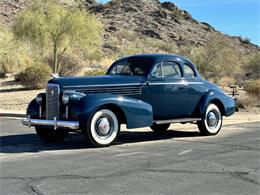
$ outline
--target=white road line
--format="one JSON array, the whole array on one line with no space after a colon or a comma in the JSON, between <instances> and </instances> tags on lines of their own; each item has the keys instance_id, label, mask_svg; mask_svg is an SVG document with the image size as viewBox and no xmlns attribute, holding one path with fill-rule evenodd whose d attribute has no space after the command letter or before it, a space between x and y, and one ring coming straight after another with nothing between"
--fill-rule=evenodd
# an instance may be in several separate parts
<instances>
[{"instance_id":1,"label":"white road line","mask_svg":"<svg viewBox=\"0 0 260 195\"><path fill-rule=\"evenodd\" d=\"M122 157L135 155L144 154L147 152L131 152L129 153L125 153L114 155L114 157Z\"/></svg>"},{"instance_id":2,"label":"white road line","mask_svg":"<svg viewBox=\"0 0 260 195\"><path fill-rule=\"evenodd\" d=\"M177 154L180 155L181 155L189 153L193 151L194 150L184 150L181 152Z\"/></svg>"}]
</instances>

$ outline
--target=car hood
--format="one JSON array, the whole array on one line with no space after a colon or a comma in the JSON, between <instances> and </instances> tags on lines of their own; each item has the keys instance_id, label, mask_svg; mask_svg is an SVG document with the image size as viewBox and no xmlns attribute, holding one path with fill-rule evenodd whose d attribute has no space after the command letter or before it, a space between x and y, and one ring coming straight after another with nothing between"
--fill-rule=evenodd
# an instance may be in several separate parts
<instances>
[{"instance_id":1,"label":"car hood","mask_svg":"<svg viewBox=\"0 0 260 195\"><path fill-rule=\"evenodd\" d=\"M64 77L54 78L47 83L57 84L62 88L67 89L71 89L85 87L96 87L115 86L140 85L145 83L145 77L141 76L117 76L104 75L106 76L101 76L81 77Z\"/></svg>"}]
</instances>

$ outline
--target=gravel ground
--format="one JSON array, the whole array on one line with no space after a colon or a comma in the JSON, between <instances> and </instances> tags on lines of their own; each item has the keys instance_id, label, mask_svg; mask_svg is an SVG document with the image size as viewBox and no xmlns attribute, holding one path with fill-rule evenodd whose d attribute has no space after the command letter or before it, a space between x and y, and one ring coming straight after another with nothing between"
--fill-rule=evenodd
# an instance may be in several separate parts
<instances>
[{"instance_id":1,"label":"gravel ground","mask_svg":"<svg viewBox=\"0 0 260 195\"><path fill-rule=\"evenodd\" d=\"M44 89L40 90L28 90L23 87L17 82L12 78L7 78L5 79L0 79L0 98L1 102L0 106L0 110L6 110L21 111L25 111L28 104L37 94L43 91L44 91Z\"/></svg>"}]
</instances>

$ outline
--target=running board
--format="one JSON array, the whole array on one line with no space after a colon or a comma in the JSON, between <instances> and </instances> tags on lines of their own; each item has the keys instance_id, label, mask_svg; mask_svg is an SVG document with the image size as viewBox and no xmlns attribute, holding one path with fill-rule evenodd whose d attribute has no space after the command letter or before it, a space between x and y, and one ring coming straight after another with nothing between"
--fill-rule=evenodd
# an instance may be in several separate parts
<instances>
[{"instance_id":1,"label":"running board","mask_svg":"<svg viewBox=\"0 0 260 195\"><path fill-rule=\"evenodd\" d=\"M159 125L160 124L176 123L183 123L190 122L201 121L201 118L179 118L181 119L177 119L161 120L157 120L153 121L154 123Z\"/></svg>"}]
</instances>

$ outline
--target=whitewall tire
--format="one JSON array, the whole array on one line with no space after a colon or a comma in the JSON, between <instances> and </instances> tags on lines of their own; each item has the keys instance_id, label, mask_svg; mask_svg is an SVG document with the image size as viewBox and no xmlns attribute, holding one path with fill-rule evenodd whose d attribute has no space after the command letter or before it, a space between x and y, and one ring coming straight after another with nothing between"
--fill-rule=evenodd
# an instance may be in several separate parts
<instances>
[{"instance_id":1,"label":"whitewall tire","mask_svg":"<svg viewBox=\"0 0 260 195\"><path fill-rule=\"evenodd\" d=\"M217 105L213 104L209 104L203 117L202 119L203 120L198 122L198 127L200 131L203 135L217 135L220 130L222 126L223 118L221 112L218 107Z\"/></svg>"},{"instance_id":2,"label":"whitewall tire","mask_svg":"<svg viewBox=\"0 0 260 195\"><path fill-rule=\"evenodd\" d=\"M87 132L87 136L91 144L96 147L103 147L111 145L117 138L119 134L120 130L120 126L119 122L115 113L108 109L101 109L94 114L88 124Z\"/></svg>"}]
</instances>

